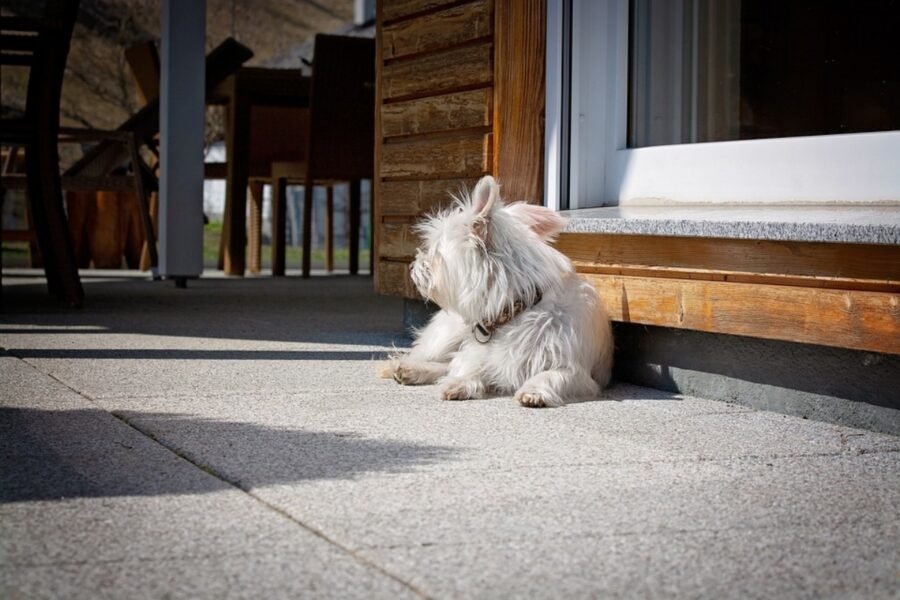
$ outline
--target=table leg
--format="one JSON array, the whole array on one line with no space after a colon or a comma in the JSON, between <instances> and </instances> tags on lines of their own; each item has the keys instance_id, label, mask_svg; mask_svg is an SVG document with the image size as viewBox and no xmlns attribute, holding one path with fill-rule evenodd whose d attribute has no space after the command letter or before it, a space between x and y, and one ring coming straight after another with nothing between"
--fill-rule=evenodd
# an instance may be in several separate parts
<instances>
[{"instance_id":1,"label":"table leg","mask_svg":"<svg viewBox=\"0 0 900 600\"><path fill-rule=\"evenodd\" d=\"M314 184L312 177L308 176L305 182L304 189L303 222L303 233L302 238L303 244L302 267L302 277L307 279L310 275L311 267L311 253L312 241L311 237L312 229L311 225Z\"/></svg>"},{"instance_id":2,"label":"table leg","mask_svg":"<svg viewBox=\"0 0 900 600\"><path fill-rule=\"evenodd\" d=\"M248 270L254 274L258 274L261 269L261 249L263 186L263 181L255 180L250 183L249 187L250 195L248 230Z\"/></svg>"},{"instance_id":3,"label":"table leg","mask_svg":"<svg viewBox=\"0 0 900 600\"><path fill-rule=\"evenodd\" d=\"M272 181L272 236L271 259L273 276L285 276L286 263L286 201L287 179L275 176Z\"/></svg>"},{"instance_id":4,"label":"table leg","mask_svg":"<svg viewBox=\"0 0 900 600\"><path fill-rule=\"evenodd\" d=\"M226 134L226 149L228 159L227 184L225 210L227 214L222 233L226 236L224 270L227 275L243 275L245 268L246 234L246 199L249 170L250 101L247 97L235 88L232 93L229 114L229 124Z\"/></svg>"},{"instance_id":5,"label":"table leg","mask_svg":"<svg viewBox=\"0 0 900 600\"><path fill-rule=\"evenodd\" d=\"M325 267L327 272L332 272L334 268L333 235L334 194L334 188L332 184L325 187L327 192L326 202L325 225L325 244L326 248Z\"/></svg>"},{"instance_id":6,"label":"table leg","mask_svg":"<svg viewBox=\"0 0 900 600\"><path fill-rule=\"evenodd\" d=\"M361 181L357 179L350 182L350 199L349 222L349 270L351 275L357 275L359 266L359 243L361 192Z\"/></svg>"}]
</instances>

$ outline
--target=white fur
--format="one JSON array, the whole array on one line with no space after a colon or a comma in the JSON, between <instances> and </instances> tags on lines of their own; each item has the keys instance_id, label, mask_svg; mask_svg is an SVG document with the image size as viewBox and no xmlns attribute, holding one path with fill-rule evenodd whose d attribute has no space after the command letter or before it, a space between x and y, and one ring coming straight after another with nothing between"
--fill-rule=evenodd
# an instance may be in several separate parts
<instances>
[{"instance_id":1,"label":"white fur","mask_svg":"<svg viewBox=\"0 0 900 600\"><path fill-rule=\"evenodd\" d=\"M549 245L565 224L565 219L553 210L526 204L504 205L499 197L499 187L490 175L481 179L471 194L464 194L450 209L428 218L416 227L424 242L411 266L412 279L422 295L442 308L417 335L410 352L393 356L381 373L406 385L441 383L443 400L480 398L490 394L515 394L515 399L525 406L561 406L567 402L595 397L609 382L613 351L611 328L605 308L593 287L577 276L569 260ZM489 342L479 344L472 332L474 324L491 321L523 299L529 304L538 292L542 300L495 330Z\"/></svg>"}]
</instances>

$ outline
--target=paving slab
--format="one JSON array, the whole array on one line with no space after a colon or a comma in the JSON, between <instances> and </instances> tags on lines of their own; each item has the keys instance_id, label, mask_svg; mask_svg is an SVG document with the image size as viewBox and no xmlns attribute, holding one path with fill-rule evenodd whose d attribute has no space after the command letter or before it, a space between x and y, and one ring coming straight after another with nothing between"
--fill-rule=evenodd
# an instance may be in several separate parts
<instances>
[{"instance_id":1,"label":"paving slab","mask_svg":"<svg viewBox=\"0 0 900 600\"><path fill-rule=\"evenodd\" d=\"M0 557L0 595L7 598L240 597L328 597L416 597L407 586L255 498L197 467L67 388L14 357L0 357Z\"/></svg>"}]
</instances>

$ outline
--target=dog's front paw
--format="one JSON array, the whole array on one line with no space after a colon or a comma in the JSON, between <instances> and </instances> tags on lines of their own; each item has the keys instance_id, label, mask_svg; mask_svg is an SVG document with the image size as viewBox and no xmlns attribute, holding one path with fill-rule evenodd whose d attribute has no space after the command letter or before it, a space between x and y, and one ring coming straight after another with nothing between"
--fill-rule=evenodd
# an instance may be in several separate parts
<instances>
[{"instance_id":1,"label":"dog's front paw","mask_svg":"<svg viewBox=\"0 0 900 600\"><path fill-rule=\"evenodd\" d=\"M394 373L396 366L396 361L392 360L388 360L379 364L377 369L379 377L385 379L390 379L394 378Z\"/></svg>"},{"instance_id":2,"label":"dog's front paw","mask_svg":"<svg viewBox=\"0 0 900 600\"><path fill-rule=\"evenodd\" d=\"M464 385L454 385L444 388L441 392L441 399L447 401L465 400L470 399L470 397Z\"/></svg>"},{"instance_id":3,"label":"dog's front paw","mask_svg":"<svg viewBox=\"0 0 900 600\"><path fill-rule=\"evenodd\" d=\"M520 390L515 395L515 399L521 406L532 408L557 407L565 404L559 399L534 390L530 391Z\"/></svg>"},{"instance_id":4,"label":"dog's front paw","mask_svg":"<svg viewBox=\"0 0 900 600\"><path fill-rule=\"evenodd\" d=\"M483 397L483 386L479 381L465 380L450 380L441 391L441 399L447 401L466 400L476 398Z\"/></svg>"},{"instance_id":5,"label":"dog's front paw","mask_svg":"<svg viewBox=\"0 0 900 600\"><path fill-rule=\"evenodd\" d=\"M419 383L418 372L409 366L402 363L399 363L394 366L392 373L392 377L398 384L405 385L415 385Z\"/></svg>"}]
</instances>

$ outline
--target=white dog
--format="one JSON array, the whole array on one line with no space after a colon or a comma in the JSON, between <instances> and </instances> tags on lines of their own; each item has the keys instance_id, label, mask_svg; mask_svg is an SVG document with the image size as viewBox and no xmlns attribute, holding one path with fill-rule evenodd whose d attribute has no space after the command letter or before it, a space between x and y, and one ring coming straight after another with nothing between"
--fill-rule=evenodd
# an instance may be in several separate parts
<instances>
[{"instance_id":1,"label":"white dog","mask_svg":"<svg viewBox=\"0 0 900 600\"><path fill-rule=\"evenodd\" d=\"M480 180L471 195L465 194L451 208L418 224L416 230L424 241L410 270L419 293L442 308L417 335L410 352L393 356L381 373L405 385L441 383L444 400L461 400L515 392L516 401L529 407L560 406L569 401L592 398L609 382L613 353L612 332L607 314L594 288L576 275L569 260L548 244L565 227L566 219L550 209L522 203L504 205L499 196L499 185L489 175Z\"/></svg>"}]
</instances>

